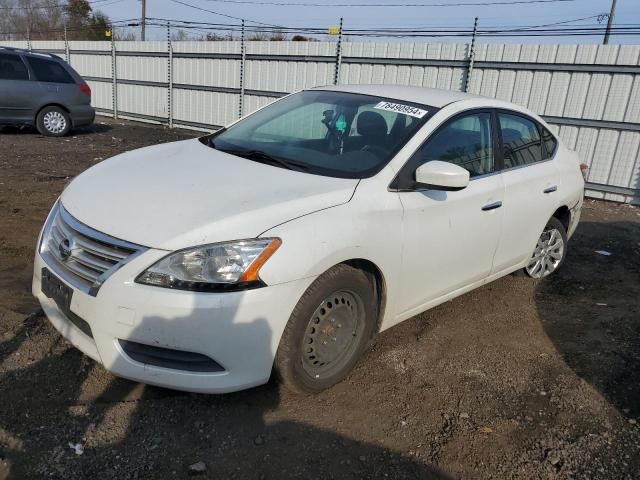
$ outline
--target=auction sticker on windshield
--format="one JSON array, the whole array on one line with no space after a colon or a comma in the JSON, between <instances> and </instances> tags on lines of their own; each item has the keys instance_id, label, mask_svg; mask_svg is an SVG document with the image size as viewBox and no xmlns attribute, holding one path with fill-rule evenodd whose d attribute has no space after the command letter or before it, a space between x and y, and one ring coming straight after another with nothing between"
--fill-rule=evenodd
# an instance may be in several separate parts
<instances>
[{"instance_id":1,"label":"auction sticker on windshield","mask_svg":"<svg viewBox=\"0 0 640 480\"><path fill-rule=\"evenodd\" d=\"M429 111L407 105L381 101L373 108L403 114L418 118L423 118Z\"/></svg>"}]
</instances>

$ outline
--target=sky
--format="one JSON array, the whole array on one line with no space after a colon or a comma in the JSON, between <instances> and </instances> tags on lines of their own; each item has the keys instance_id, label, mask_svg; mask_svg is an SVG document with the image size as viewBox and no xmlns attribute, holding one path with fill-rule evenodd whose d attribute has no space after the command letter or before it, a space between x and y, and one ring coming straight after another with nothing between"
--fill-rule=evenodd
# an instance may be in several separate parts
<instances>
[{"instance_id":1,"label":"sky","mask_svg":"<svg viewBox=\"0 0 640 480\"><path fill-rule=\"evenodd\" d=\"M271 24L299 27L318 27L325 28L337 25L342 16L345 28L408 27L424 29L431 27L458 27L473 28L474 17L478 16L480 28L541 25L587 17L609 12L612 0L575 0L552 3L540 3L508 5L450 6L454 3L480 3L484 1L511 1L507 0L252 0L255 4L247 4L210 0L178 0L184 3L223 14ZM212 13L197 10L172 0L147 0L146 17L218 23L238 23L236 20ZM94 8L103 11L113 20L139 18L141 14L141 0L93 0ZM490 39L483 37L482 42L506 43L602 43L602 36L586 37L525 37ZM640 0L617 0L614 25L640 24ZM640 35L611 36L610 43L631 43L640 44ZM147 27L147 39L166 39L166 29ZM294 3L317 3L323 6L259 5L267 1ZM325 5L325 4L395 4L390 7L350 7ZM578 21L574 25L597 25L596 18ZM401 6L405 3L425 5L418 7ZM459 38L454 39L450 38L443 41L467 41ZM376 40L373 38L352 38L356 40ZM434 39L422 39L426 41L442 41ZM447 6L428 5L439 3Z\"/></svg>"}]
</instances>

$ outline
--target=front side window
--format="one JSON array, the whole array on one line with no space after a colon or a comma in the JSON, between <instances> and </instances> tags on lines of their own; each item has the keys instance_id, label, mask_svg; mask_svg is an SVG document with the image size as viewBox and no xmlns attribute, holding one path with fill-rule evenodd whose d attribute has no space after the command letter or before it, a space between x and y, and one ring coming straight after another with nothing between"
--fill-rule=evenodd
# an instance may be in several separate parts
<instances>
[{"instance_id":1,"label":"front side window","mask_svg":"<svg viewBox=\"0 0 640 480\"><path fill-rule=\"evenodd\" d=\"M504 153L504 169L521 166L534 163L544 159L541 139L536 125L533 121L521 116L502 113L498 113L498 121L502 138Z\"/></svg>"},{"instance_id":2,"label":"front side window","mask_svg":"<svg viewBox=\"0 0 640 480\"><path fill-rule=\"evenodd\" d=\"M343 92L313 90L294 94L260 110L222 132L203 138L203 142L216 149L255 161L315 174L345 178L364 178L375 174L388 163L395 154L437 110L433 107L380 97Z\"/></svg>"},{"instance_id":3,"label":"front side window","mask_svg":"<svg viewBox=\"0 0 640 480\"><path fill-rule=\"evenodd\" d=\"M0 54L0 79L9 80L29 80L28 71L25 65L19 56L16 55Z\"/></svg>"},{"instance_id":4,"label":"front side window","mask_svg":"<svg viewBox=\"0 0 640 480\"><path fill-rule=\"evenodd\" d=\"M37 80L42 82L61 83L75 83L72 77L60 63L54 61L31 57L27 57L27 60L32 69Z\"/></svg>"},{"instance_id":5,"label":"front side window","mask_svg":"<svg viewBox=\"0 0 640 480\"><path fill-rule=\"evenodd\" d=\"M471 177L487 174L494 171L494 161L491 122L491 114L487 112L479 112L462 116L455 119L435 133L422 148L422 163L434 160L446 161L456 164L469 171Z\"/></svg>"}]
</instances>

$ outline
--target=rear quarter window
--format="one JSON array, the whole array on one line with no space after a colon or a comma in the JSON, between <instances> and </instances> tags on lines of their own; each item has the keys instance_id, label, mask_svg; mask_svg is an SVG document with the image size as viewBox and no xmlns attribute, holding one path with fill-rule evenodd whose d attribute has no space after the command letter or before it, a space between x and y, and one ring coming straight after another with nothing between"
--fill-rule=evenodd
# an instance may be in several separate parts
<instances>
[{"instance_id":1,"label":"rear quarter window","mask_svg":"<svg viewBox=\"0 0 640 480\"><path fill-rule=\"evenodd\" d=\"M546 154L546 158L550 158L554 155L557 148L558 142L554 136L549 130L544 127L540 125L540 130L542 133L542 140Z\"/></svg>"},{"instance_id":2,"label":"rear quarter window","mask_svg":"<svg viewBox=\"0 0 640 480\"><path fill-rule=\"evenodd\" d=\"M63 65L57 62L49 60L31 57L27 57L27 60L37 80L42 82L61 83L75 83L74 79L66 70Z\"/></svg>"}]
</instances>

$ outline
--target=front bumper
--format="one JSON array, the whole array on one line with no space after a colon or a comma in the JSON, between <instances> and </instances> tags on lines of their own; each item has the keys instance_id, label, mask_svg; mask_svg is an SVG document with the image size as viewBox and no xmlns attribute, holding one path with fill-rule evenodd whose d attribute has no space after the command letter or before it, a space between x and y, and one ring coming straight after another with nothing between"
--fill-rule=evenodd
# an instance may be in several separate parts
<instances>
[{"instance_id":1,"label":"front bumper","mask_svg":"<svg viewBox=\"0 0 640 480\"><path fill-rule=\"evenodd\" d=\"M55 303L41 291L41 272L46 263L36 252L32 289L48 318L58 331L77 348L101 364L113 374L147 384L200 393L222 393L239 390L266 383L269 378L279 341L293 308L313 279L304 279L246 291L222 293L202 293L173 290L134 283L136 275L167 253L163 251L148 250L118 270L104 283L95 297L74 289L70 307L71 312L87 322L91 329L92 336L88 335L65 315ZM154 366L136 361L124 352L120 339L145 345L206 355L224 368L223 372L197 372Z\"/></svg>"}]
</instances>

